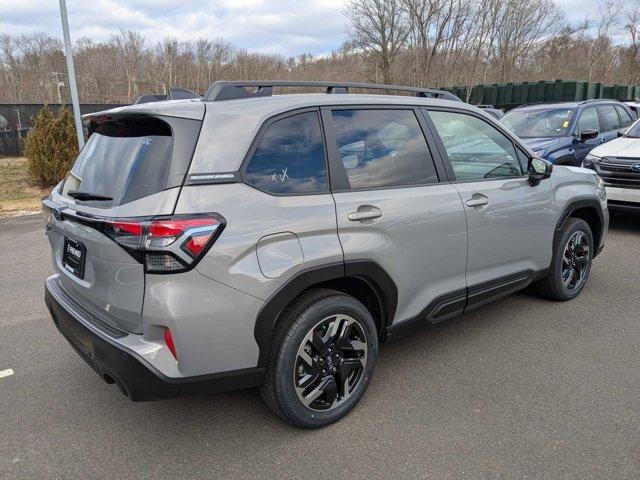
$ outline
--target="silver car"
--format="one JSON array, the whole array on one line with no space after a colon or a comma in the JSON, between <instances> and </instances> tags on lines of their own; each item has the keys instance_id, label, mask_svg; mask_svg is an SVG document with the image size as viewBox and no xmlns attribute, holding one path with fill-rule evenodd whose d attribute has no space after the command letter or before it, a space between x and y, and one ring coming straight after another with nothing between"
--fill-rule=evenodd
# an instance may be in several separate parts
<instances>
[{"instance_id":1,"label":"silver car","mask_svg":"<svg viewBox=\"0 0 640 480\"><path fill-rule=\"evenodd\" d=\"M602 250L609 225L604 185L593 171L574 167L555 167L540 159L489 115L445 92L397 86L309 82L216 82L202 98L144 103L85 116L89 139L68 175L42 203L56 273L46 280L46 303L60 332L103 380L116 386L133 401L256 387L274 413L298 427L317 428L339 420L359 402L372 379L380 343L414 326L441 322L532 284L548 299L569 300L577 296L587 282L593 258ZM322 88L327 93L271 95L276 87ZM404 95L348 94L350 88L396 90Z\"/></svg>"}]
</instances>

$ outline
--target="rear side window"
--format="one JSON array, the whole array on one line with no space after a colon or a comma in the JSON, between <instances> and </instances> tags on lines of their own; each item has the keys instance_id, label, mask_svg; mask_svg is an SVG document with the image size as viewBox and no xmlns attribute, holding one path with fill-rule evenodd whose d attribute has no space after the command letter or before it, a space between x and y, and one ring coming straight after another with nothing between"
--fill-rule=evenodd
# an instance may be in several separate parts
<instances>
[{"instance_id":1,"label":"rear side window","mask_svg":"<svg viewBox=\"0 0 640 480\"><path fill-rule=\"evenodd\" d=\"M614 130L621 128L620 120L613 105L606 105L597 107L601 119L603 132Z\"/></svg>"},{"instance_id":2,"label":"rear side window","mask_svg":"<svg viewBox=\"0 0 640 480\"><path fill-rule=\"evenodd\" d=\"M522 170L517 152L512 142L507 136L485 121L474 116L461 113L437 111L429 111L428 113L432 120L441 139L457 179L463 181L484 180L503 177L522 176Z\"/></svg>"},{"instance_id":3,"label":"rear side window","mask_svg":"<svg viewBox=\"0 0 640 480\"><path fill-rule=\"evenodd\" d=\"M631 125L632 122L633 124L633 120L629 113L623 108L619 106L616 105L615 108L619 115L621 122L621 126L624 127Z\"/></svg>"},{"instance_id":4,"label":"rear side window","mask_svg":"<svg viewBox=\"0 0 640 480\"><path fill-rule=\"evenodd\" d=\"M366 188L424 184L438 181L434 164L424 136L414 112L410 110L370 109L356 109L352 110L332 110L333 123L337 134L337 145L340 157L345 168L351 188Z\"/></svg>"},{"instance_id":5,"label":"rear side window","mask_svg":"<svg viewBox=\"0 0 640 480\"><path fill-rule=\"evenodd\" d=\"M168 173L172 155L173 138L171 128L160 119L150 118L111 119L93 128L92 133L64 182L62 193L66 195L74 191L98 195L113 199L102 201L89 201L97 207L109 207L127 203L161 191L165 188Z\"/></svg>"},{"instance_id":6,"label":"rear side window","mask_svg":"<svg viewBox=\"0 0 640 480\"><path fill-rule=\"evenodd\" d=\"M246 182L259 189L273 194L304 194L328 191L327 170L323 140L318 113L313 111L293 115L276 121L269 125L261 138L245 170Z\"/></svg>"},{"instance_id":7,"label":"rear side window","mask_svg":"<svg viewBox=\"0 0 640 480\"><path fill-rule=\"evenodd\" d=\"M600 132L600 127L599 118L596 109L592 107L583 110L578 120L575 133L579 135L583 132L587 130L594 130Z\"/></svg>"}]
</instances>

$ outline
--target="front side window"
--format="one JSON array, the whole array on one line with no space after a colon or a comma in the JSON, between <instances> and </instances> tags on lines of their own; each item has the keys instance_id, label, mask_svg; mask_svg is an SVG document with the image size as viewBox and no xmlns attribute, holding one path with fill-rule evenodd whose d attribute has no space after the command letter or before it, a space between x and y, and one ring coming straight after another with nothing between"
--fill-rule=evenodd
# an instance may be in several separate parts
<instances>
[{"instance_id":1,"label":"front side window","mask_svg":"<svg viewBox=\"0 0 640 480\"><path fill-rule=\"evenodd\" d=\"M541 107L539 108L515 109L507 113L500 121L505 127L521 138L556 137L568 136L571 119L574 113L574 109L568 108L553 108Z\"/></svg>"},{"instance_id":2,"label":"front side window","mask_svg":"<svg viewBox=\"0 0 640 480\"><path fill-rule=\"evenodd\" d=\"M615 108L618 113L621 120L621 126L624 127L631 125L633 122L633 120L629 113L623 108L619 106L616 105Z\"/></svg>"},{"instance_id":3,"label":"front side window","mask_svg":"<svg viewBox=\"0 0 640 480\"><path fill-rule=\"evenodd\" d=\"M332 110L333 125L337 134L337 145L339 154L346 171L351 188L367 188L425 184L439 181L434 164L424 136L414 112L410 110L372 109L356 109L352 110Z\"/></svg>"},{"instance_id":4,"label":"front side window","mask_svg":"<svg viewBox=\"0 0 640 480\"><path fill-rule=\"evenodd\" d=\"M583 132L589 130L594 130L598 132L600 131L600 126L599 119L596 108L591 107L583 110L578 120L575 133L579 135Z\"/></svg>"},{"instance_id":5,"label":"front side window","mask_svg":"<svg viewBox=\"0 0 640 480\"><path fill-rule=\"evenodd\" d=\"M602 126L604 132L614 130L621 128L620 120L616 111L613 105L598 106L597 108L601 118Z\"/></svg>"},{"instance_id":6,"label":"front side window","mask_svg":"<svg viewBox=\"0 0 640 480\"><path fill-rule=\"evenodd\" d=\"M277 194L304 194L328 191L327 172L324 146L318 113L314 111L297 114L275 121L269 126L260 140L245 170L245 176L248 183L261 190Z\"/></svg>"},{"instance_id":7,"label":"front side window","mask_svg":"<svg viewBox=\"0 0 640 480\"><path fill-rule=\"evenodd\" d=\"M481 119L471 115L460 113L436 111L430 111L429 114L443 143L457 180L464 181L481 180L522 175L522 170L515 147L509 138L488 123Z\"/></svg>"}]
</instances>

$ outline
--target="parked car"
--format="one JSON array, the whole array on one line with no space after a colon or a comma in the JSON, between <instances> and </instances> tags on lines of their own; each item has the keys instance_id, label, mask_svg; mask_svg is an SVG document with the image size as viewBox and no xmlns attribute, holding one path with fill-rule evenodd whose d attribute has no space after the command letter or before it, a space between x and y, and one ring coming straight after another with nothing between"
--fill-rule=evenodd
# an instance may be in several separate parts
<instances>
[{"instance_id":1,"label":"parked car","mask_svg":"<svg viewBox=\"0 0 640 480\"><path fill-rule=\"evenodd\" d=\"M107 383L114 383L133 401L258 386L268 406L282 418L300 427L318 428L340 419L360 401L374 374L379 343L419 324L432 324L458 315L534 283L544 297L570 301L583 290L594 258L603 248L609 224L603 183L592 170L556 167L534 156L525 144L482 110L459 101L445 92L395 86L309 82L216 82L201 99L144 103L85 116L90 136L66 179L43 201L46 230L52 249L54 274L46 280L46 303L60 332ZM322 87L330 94L271 95L273 86ZM417 96L348 95L349 87L406 91Z\"/></svg>"},{"instance_id":2,"label":"parked car","mask_svg":"<svg viewBox=\"0 0 640 480\"><path fill-rule=\"evenodd\" d=\"M635 101L630 101L624 102L629 108L632 111L634 118L640 118L640 99L636 99Z\"/></svg>"},{"instance_id":3,"label":"parked car","mask_svg":"<svg viewBox=\"0 0 640 480\"><path fill-rule=\"evenodd\" d=\"M505 114L505 112L501 109L496 108L492 105L488 104L480 104L482 105L477 105L477 106L485 111L497 119L498 119L502 118Z\"/></svg>"},{"instance_id":4,"label":"parked car","mask_svg":"<svg viewBox=\"0 0 640 480\"><path fill-rule=\"evenodd\" d=\"M589 100L581 102L527 105L509 111L501 120L502 124L521 138L533 150L536 155L558 165L567 165L580 166L587 154L598 145L616 138L619 130L630 125L633 121L633 116L627 105L614 100Z\"/></svg>"},{"instance_id":5,"label":"parked car","mask_svg":"<svg viewBox=\"0 0 640 480\"><path fill-rule=\"evenodd\" d=\"M609 199L609 209L640 212L640 120L637 120L631 127L621 134L621 137L593 149L586 157L583 163L583 167L595 170L604 181Z\"/></svg>"}]
</instances>

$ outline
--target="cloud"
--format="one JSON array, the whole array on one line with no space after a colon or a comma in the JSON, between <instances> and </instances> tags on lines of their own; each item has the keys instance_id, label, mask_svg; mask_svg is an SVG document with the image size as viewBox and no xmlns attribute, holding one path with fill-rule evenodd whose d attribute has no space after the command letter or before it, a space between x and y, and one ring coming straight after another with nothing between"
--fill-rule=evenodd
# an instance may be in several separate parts
<instances>
[{"instance_id":1,"label":"cloud","mask_svg":"<svg viewBox=\"0 0 640 480\"><path fill-rule=\"evenodd\" d=\"M72 41L85 36L97 41L104 41L121 28L138 31L153 42L168 36L184 40L221 37L240 47L256 52L281 54L287 56L305 53L325 54L339 48L344 41L346 28L343 12L345 0L285 0L277 1L255 0L68 0L67 5ZM12 34L21 34L41 31L61 37L58 3L52 0L0 0L0 31ZM602 0L557 0L570 20L580 20L587 16L594 17Z\"/></svg>"},{"instance_id":2,"label":"cloud","mask_svg":"<svg viewBox=\"0 0 640 480\"><path fill-rule=\"evenodd\" d=\"M310 52L317 54L323 54L339 48L343 41L345 32L345 22L342 13L344 6L343 0L285 0L278 2L262 0L194 0L190 1L168 0L96 0L92 1L68 0L67 5L72 41L85 36L97 41L106 40L121 28L138 31L150 40L155 41L168 36L184 40L221 37L238 46L254 52L283 54L287 56ZM43 31L56 36L62 35L57 1L44 2L36 0L0 0L0 26L5 33L19 34Z\"/></svg>"}]
</instances>

